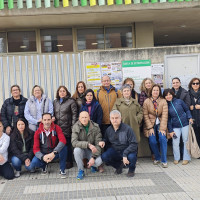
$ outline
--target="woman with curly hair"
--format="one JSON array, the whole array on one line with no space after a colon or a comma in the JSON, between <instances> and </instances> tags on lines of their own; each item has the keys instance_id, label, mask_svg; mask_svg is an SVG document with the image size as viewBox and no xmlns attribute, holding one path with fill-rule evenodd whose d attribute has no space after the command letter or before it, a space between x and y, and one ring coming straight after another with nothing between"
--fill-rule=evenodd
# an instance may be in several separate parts
<instances>
[{"instance_id":1,"label":"woman with curly hair","mask_svg":"<svg viewBox=\"0 0 200 200\"><path fill-rule=\"evenodd\" d=\"M153 80L150 78L145 78L142 82L140 88L141 93L138 101L141 106L143 106L144 101L151 95L149 93L151 89L154 84Z\"/></svg>"},{"instance_id":2,"label":"woman with curly hair","mask_svg":"<svg viewBox=\"0 0 200 200\"><path fill-rule=\"evenodd\" d=\"M192 117L194 120L193 126L197 141L199 148L200 146L200 79L198 78L193 78L190 82L188 86L189 90L190 99L191 99L190 109L191 111Z\"/></svg>"}]
</instances>

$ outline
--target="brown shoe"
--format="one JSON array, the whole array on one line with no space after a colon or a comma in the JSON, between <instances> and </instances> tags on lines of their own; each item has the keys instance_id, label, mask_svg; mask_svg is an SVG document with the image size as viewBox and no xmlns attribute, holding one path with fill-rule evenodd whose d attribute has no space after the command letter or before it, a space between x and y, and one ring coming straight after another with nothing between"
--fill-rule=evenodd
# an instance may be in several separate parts
<instances>
[{"instance_id":1,"label":"brown shoe","mask_svg":"<svg viewBox=\"0 0 200 200\"><path fill-rule=\"evenodd\" d=\"M69 169L73 167L73 162L67 162L66 167L66 169Z\"/></svg>"},{"instance_id":2,"label":"brown shoe","mask_svg":"<svg viewBox=\"0 0 200 200\"><path fill-rule=\"evenodd\" d=\"M88 160L89 159L85 158L83 160L84 168L89 168L87 166Z\"/></svg>"},{"instance_id":3,"label":"brown shoe","mask_svg":"<svg viewBox=\"0 0 200 200\"><path fill-rule=\"evenodd\" d=\"M98 169L99 172L102 173L105 171L103 167L103 164L99 166Z\"/></svg>"},{"instance_id":4,"label":"brown shoe","mask_svg":"<svg viewBox=\"0 0 200 200\"><path fill-rule=\"evenodd\" d=\"M135 173L135 171L131 172L132 171L128 171L127 176L127 177L131 177L129 178L134 177Z\"/></svg>"},{"instance_id":5,"label":"brown shoe","mask_svg":"<svg viewBox=\"0 0 200 200\"><path fill-rule=\"evenodd\" d=\"M176 165L180 162L178 160L174 160L173 164L174 163Z\"/></svg>"},{"instance_id":6,"label":"brown shoe","mask_svg":"<svg viewBox=\"0 0 200 200\"><path fill-rule=\"evenodd\" d=\"M190 162L188 160L183 160L182 165L186 165Z\"/></svg>"}]
</instances>

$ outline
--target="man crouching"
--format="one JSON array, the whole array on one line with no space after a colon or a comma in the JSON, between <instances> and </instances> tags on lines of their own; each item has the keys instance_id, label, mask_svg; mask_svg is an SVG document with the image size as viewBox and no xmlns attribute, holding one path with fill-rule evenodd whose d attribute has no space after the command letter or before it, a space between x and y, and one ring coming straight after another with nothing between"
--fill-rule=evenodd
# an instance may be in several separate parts
<instances>
[{"instance_id":1,"label":"man crouching","mask_svg":"<svg viewBox=\"0 0 200 200\"><path fill-rule=\"evenodd\" d=\"M117 110L113 110L110 114L110 120L112 125L106 129L104 141L99 142L99 147L100 145L102 149L105 145L105 143L110 143L110 145L108 149L103 153L101 157L103 161L104 162L110 165L116 169L115 174L120 174L122 173L122 169L124 165L128 165L129 166L129 170L127 176L129 177L133 177L135 173L136 164L137 158L137 150L138 146L137 144L136 137L131 127L121 122L121 113Z\"/></svg>"},{"instance_id":2,"label":"man crouching","mask_svg":"<svg viewBox=\"0 0 200 200\"><path fill-rule=\"evenodd\" d=\"M101 140L102 142L102 137L100 129L98 125L90 120L90 118L88 112L84 111L82 112L81 112L79 116L79 120L74 124L72 131L72 140L71 138L72 145L75 149L74 150L74 157L77 164L78 169L78 173L77 178L79 180L83 179L84 175L84 168L83 159L86 158L89 160L88 164L88 168L91 168L91 172L96 172L98 167L102 164L102 160L100 156L101 152L101 149L99 145L98 145Z\"/></svg>"}]
</instances>

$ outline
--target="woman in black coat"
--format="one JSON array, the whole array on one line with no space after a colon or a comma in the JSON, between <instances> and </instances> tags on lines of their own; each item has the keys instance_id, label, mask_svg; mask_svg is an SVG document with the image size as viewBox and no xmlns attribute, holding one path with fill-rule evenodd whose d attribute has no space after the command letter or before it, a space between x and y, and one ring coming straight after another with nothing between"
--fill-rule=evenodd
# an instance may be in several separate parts
<instances>
[{"instance_id":1,"label":"woman in black coat","mask_svg":"<svg viewBox=\"0 0 200 200\"><path fill-rule=\"evenodd\" d=\"M66 138L67 142L68 155L67 156L67 164L66 168L68 169L73 167L73 155L71 143L72 126L74 125L77 120L78 113L77 112L77 105L74 99L72 98L70 93L65 86L60 86L57 91L56 96L56 98L53 103L54 109L55 121L56 119L55 123L60 126Z\"/></svg>"},{"instance_id":2,"label":"woman in black coat","mask_svg":"<svg viewBox=\"0 0 200 200\"><path fill-rule=\"evenodd\" d=\"M22 164L25 164L25 168L29 166L34 155L33 152L33 142L34 132L29 129L27 124L25 120L21 118L19 118L14 129L14 130L11 135L10 148L11 153L12 157L11 160L12 164L16 171L15 176L15 177L19 177L20 176Z\"/></svg>"},{"instance_id":3,"label":"woman in black coat","mask_svg":"<svg viewBox=\"0 0 200 200\"><path fill-rule=\"evenodd\" d=\"M198 78L193 78L190 82L188 86L189 90L190 97L191 101L190 108L192 116L192 117L194 120L193 126L197 141L199 148L200 146L200 79Z\"/></svg>"}]
</instances>

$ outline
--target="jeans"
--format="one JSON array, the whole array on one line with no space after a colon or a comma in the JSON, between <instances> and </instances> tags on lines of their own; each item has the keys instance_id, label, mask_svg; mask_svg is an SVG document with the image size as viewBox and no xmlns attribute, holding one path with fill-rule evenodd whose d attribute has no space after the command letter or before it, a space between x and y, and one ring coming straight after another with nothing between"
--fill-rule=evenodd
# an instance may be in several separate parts
<instances>
[{"instance_id":1,"label":"jeans","mask_svg":"<svg viewBox=\"0 0 200 200\"><path fill-rule=\"evenodd\" d=\"M22 163L22 162L18 157L14 156L11 158L12 165L15 169L17 171L21 171Z\"/></svg>"},{"instance_id":2,"label":"jeans","mask_svg":"<svg viewBox=\"0 0 200 200\"><path fill-rule=\"evenodd\" d=\"M64 171L66 168L67 151L67 146L65 145L61 151L60 152L60 153L55 156L53 160L55 160L59 158L60 160L60 170ZM27 167L25 166L27 170L31 170L36 168L40 168L45 169L45 168L47 164L47 163L39 159L35 156L34 157L31 162L31 164Z\"/></svg>"},{"instance_id":3,"label":"jeans","mask_svg":"<svg viewBox=\"0 0 200 200\"><path fill-rule=\"evenodd\" d=\"M160 133L159 130L159 125L155 125L154 128L154 135L149 136L149 143L153 152L155 156L155 160L161 160L162 163L167 163L167 140L165 135L162 135L161 131ZM160 154L158 146L157 137L158 137L159 142L160 146L161 156Z\"/></svg>"},{"instance_id":4,"label":"jeans","mask_svg":"<svg viewBox=\"0 0 200 200\"><path fill-rule=\"evenodd\" d=\"M74 155L76 163L77 163L78 171L80 170L84 170L84 168L83 159L86 158L89 160L91 159L92 155L92 151L89 149L84 149L77 147L74 150ZM95 162L93 166L96 167L100 166L102 164L102 160L100 156L98 156L95 160Z\"/></svg>"},{"instance_id":5,"label":"jeans","mask_svg":"<svg viewBox=\"0 0 200 200\"><path fill-rule=\"evenodd\" d=\"M110 165L116 169L119 168L122 162L123 158L123 151L119 152L115 150L115 149L111 147L112 148L108 148L107 151L104 152L101 157L104 162ZM134 172L136 167L137 156L137 152L133 152L128 154L127 159L128 159L130 163L129 166L129 170L130 172Z\"/></svg>"},{"instance_id":6,"label":"jeans","mask_svg":"<svg viewBox=\"0 0 200 200\"><path fill-rule=\"evenodd\" d=\"M180 159L180 148L179 150L180 138L182 134L183 145L184 143L183 150L183 160L191 160L191 159L186 147L186 144L188 140L189 126L190 125L186 126L185 126L181 128L175 128L173 129L177 137L175 140L173 137L173 148L174 160L175 160L179 161Z\"/></svg>"}]
</instances>

